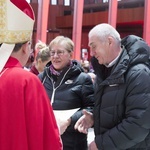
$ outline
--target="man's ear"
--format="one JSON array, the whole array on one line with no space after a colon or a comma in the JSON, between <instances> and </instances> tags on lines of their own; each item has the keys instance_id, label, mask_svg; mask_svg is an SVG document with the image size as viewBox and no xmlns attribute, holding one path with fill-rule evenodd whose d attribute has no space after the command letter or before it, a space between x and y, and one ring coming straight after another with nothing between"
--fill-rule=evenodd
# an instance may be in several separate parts
<instances>
[{"instance_id":1,"label":"man's ear","mask_svg":"<svg viewBox=\"0 0 150 150\"><path fill-rule=\"evenodd\" d=\"M111 45L113 41L113 38L112 37L108 37L108 44Z\"/></svg>"},{"instance_id":2,"label":"man's ear","mask_svg":"<svg viewBox=\"0 0 150 150\"><path fill-rule=\"evenodd\" d=\"M28 42L24 43L26 44L23 44L21 48L22 52L26 54L27 52L28 54L28 48L27 50Z\"/></svg>"}]
</instances>

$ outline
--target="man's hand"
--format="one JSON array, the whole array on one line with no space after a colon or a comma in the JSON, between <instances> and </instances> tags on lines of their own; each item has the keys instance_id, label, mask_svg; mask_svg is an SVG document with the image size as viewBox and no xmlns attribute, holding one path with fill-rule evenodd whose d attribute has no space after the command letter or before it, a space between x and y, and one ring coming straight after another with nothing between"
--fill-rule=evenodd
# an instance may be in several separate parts
<instances>
[{"instance_id":1,"label":"man's hand","mask_svg":"<svg viewBox=\"0 0 150 150\"><path fill-rule=\"evenodd\" d=\"M93 118L93 114L92 113L85 110L83 110L83 117L82 115L76 123L74 127L74 128L80 132L87 134L88 133L88 129L93 126L94 122Z\"/></svg>"}]
</instances>

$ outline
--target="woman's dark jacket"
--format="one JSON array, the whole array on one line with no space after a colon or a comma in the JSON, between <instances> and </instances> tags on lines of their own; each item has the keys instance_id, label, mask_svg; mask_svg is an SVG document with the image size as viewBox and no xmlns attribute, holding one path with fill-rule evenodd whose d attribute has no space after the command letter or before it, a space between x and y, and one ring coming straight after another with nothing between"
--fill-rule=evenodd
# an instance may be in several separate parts
<instances>
[{"instance_id":1,"label":"woman's dark jacket","mask_svg":"<svg viewBox=\"0 0 150 150\"><path fill-rule=\"evenodd\" d=\"M102 65L98 64L97 60L93 57L92 62L97 78L95 96L94 121L95 141L97 146L99 150L150 150L150 63L149 59L150 55L150 49L148 45L140 38L136 36L130 35L122 40L123 51L117 63L113 67L108 69Z\"/></svg>"},{"instance_id":2,"label":"woman's dark jacket","mask_svg":"<svg viewBox=\"0 0 150 150\"><path fill-rule=\"evenodd\" d=\"M73 64L72 67L66 68L63 71L57 78L57 81L53 81L55 80L55 78L50 71L50 67L47 67L43 73L39 75L40 79L43 80L43 84L46 90L50 100L53 101L52 106L54 110L65 110L77 108L81 108L79 111L74 114L71 118L71 125L70 125L62 136L63 148L63 150L86 150L87 146L87 135L78 132L78 131L74 130L74 126L76 122L82 115L82 110L85 109L90 110L88 111L93 111L94 101L94 93L93 84L91 79L90 76L83 72L83 70L80 65L76 61L72 61ZM54 97L52 96L54 93Z\"/></svg>"}]
</instances>

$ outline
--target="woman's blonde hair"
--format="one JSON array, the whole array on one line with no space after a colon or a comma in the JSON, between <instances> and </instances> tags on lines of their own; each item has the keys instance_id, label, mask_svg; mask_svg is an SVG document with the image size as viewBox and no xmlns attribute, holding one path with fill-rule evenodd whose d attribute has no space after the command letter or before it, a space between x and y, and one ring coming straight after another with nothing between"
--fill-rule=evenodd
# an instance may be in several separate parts
<instances>
[{"instance_id":1,"label":"woman's blonde hair","mask_svg":"<svg viewBox=\"0 0 150 150\"><path fill-rule=\"evenodd\" d=\"M56 44L60 45L63 45L65 49L69 52L72 52L74 49L74 44L72 40L70 38L62 36L58 36L52 40L49 45L50 52L53 45L58 45Z\"/></svg>"},{"instance_id":2,"label":"woman's blonde hair","mask_svg":"<svg viewBox=\"0 0 150 150\"><path fill-rule=\"evenodd\" d=\"M47 45L43 42L39 40L36 44L35 47L36 50L39 50L46 47Z\"/></svg>"},{"instance_id":3,"label":"woman's blonde hair","mask_svg":"<svg viewBox=\"0 0 150 150\"><path fill-rule=\"evenodd\" d=\"M39 51L38 52L36 57L36 61L39 59L41 59L42 62L46 61L50 59L50 52L49 48L44 42L40 41L35 45L35 49Z\"/></svg>"}]
</instances>

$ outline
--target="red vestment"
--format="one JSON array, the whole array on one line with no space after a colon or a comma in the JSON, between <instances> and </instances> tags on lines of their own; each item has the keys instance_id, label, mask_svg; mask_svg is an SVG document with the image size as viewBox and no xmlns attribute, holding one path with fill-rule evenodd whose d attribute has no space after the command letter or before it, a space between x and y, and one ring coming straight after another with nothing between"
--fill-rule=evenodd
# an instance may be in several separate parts
<instances>
[{"instance_id":1,"label":"red vestment","mask_svg":"<svg viewBox=\"0 0 150 150\"><path fill-rule=\"evenodd\" d=\"M21 65L17 59L10 57L2 72L0 74L0 150L61 150L62 146L60 137L56 122L54 116L52 108L49 102L49 98L47 96L46 92L37 76L23 69Z\"/></svg>"}]
</instances>

